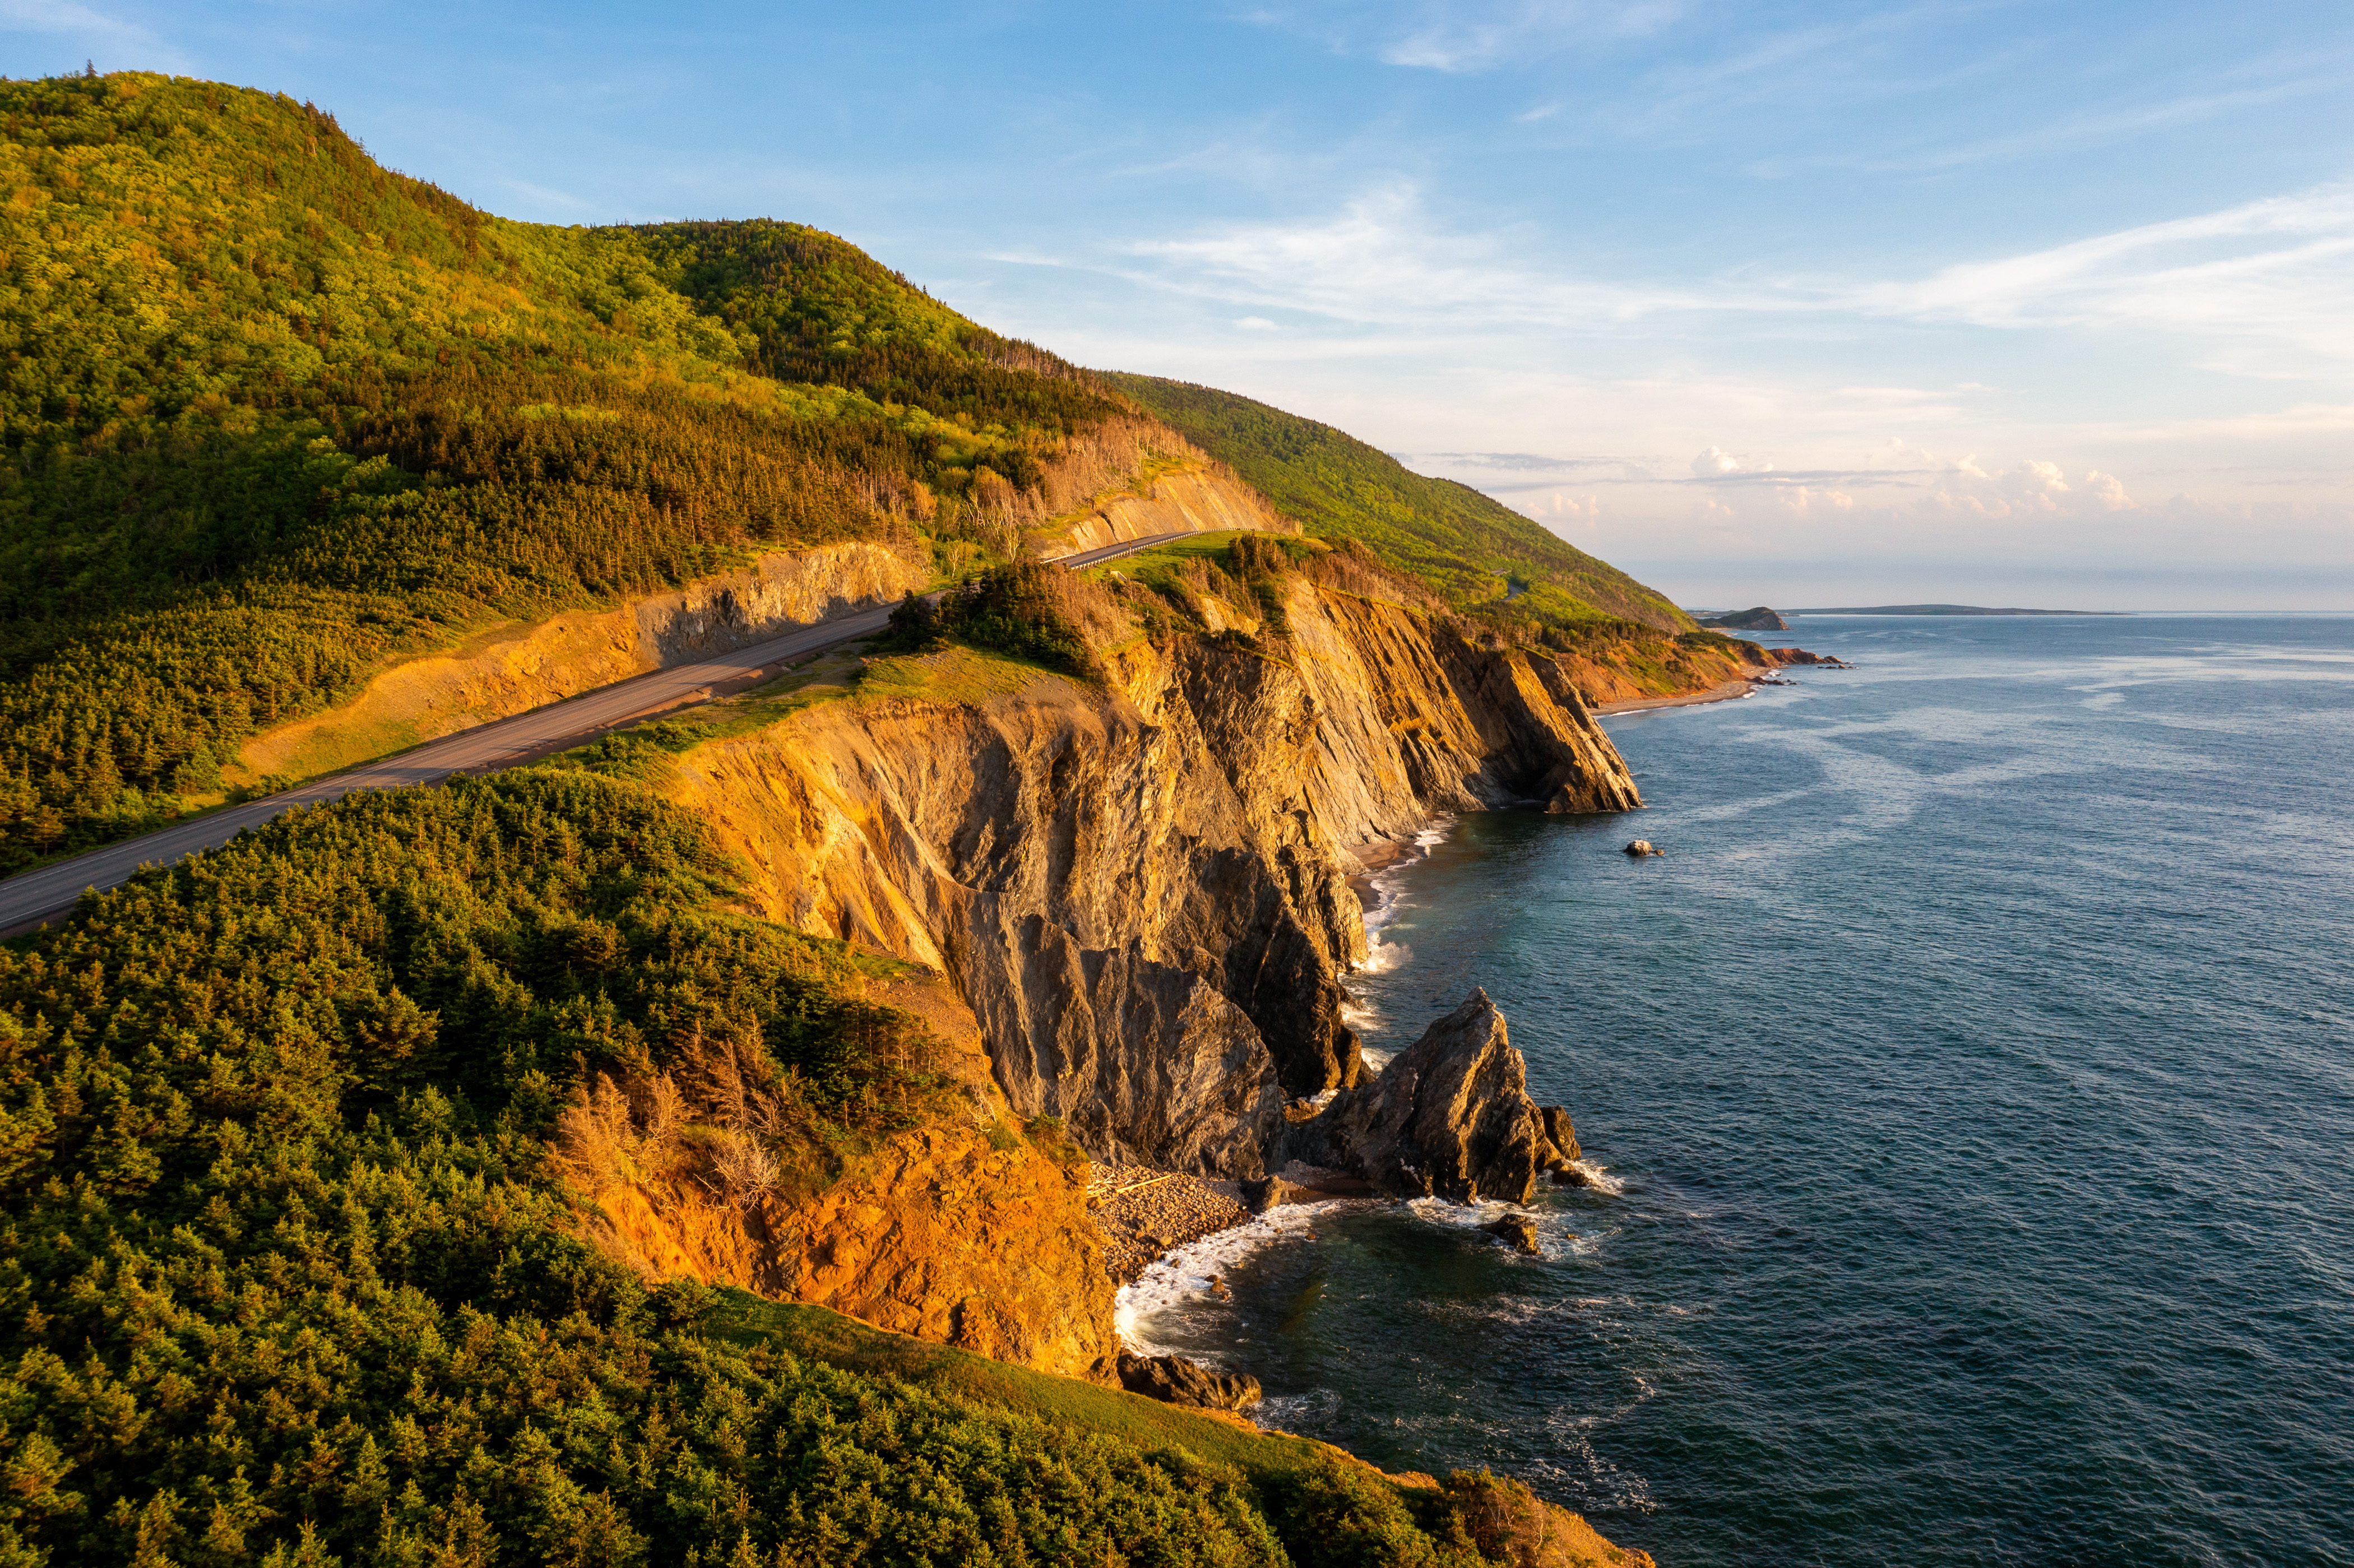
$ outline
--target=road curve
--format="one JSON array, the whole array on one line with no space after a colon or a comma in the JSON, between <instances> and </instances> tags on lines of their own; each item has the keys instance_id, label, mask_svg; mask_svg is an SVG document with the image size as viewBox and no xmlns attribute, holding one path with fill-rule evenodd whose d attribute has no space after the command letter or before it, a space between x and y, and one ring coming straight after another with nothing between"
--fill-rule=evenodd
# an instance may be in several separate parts
<instances>
[{"instance_id":1,"label":"road curve","mask_svg":"<svg viewBox=\"0 0 2354 1568\"><path fill-rule=\"evenodd\" d=\"M461 771L472 776L504 769L582 744L649 715L673 707L710 688L744 681L766 667L881 630L890 610L881 608L818 622L779 637L697 662L658 670L528 712L441 737L392 757L310 782L290 790L219 810L0 881L0 938L22 934L71 911L84 890L117 887L147 863L174 863L188 854L222 846L239 832L292 809L336 800L355 791L436 784ZM1083 568L1185 535L1181 532L1158 535L1056 558L1066 568Z\"/></svg>"}]
</instances>

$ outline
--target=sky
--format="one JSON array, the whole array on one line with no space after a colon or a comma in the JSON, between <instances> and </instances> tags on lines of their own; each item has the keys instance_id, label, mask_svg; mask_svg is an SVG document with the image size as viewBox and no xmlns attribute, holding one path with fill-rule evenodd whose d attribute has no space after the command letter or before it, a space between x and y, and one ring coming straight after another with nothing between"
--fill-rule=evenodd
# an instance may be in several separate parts
<instances>
[{"instance_id":1,"label":"sky","mask_svg":"<svg viewBox=\"0 0 2354 1568\"><path fill-rule=\"evenodd\" d=\"M2262 0L1908 4L1702 0L891 5L306 0L0 0L0 73L142 68L274 89L328 109L381 160L505 217L559 224L771 216L840 233L977 320L1085 363L1220 386L1341 427L1416 467L1474 484L1692 607L1934 601L2105 609L2354 609L2354 5Z\"/></svg>"}]
</instances>

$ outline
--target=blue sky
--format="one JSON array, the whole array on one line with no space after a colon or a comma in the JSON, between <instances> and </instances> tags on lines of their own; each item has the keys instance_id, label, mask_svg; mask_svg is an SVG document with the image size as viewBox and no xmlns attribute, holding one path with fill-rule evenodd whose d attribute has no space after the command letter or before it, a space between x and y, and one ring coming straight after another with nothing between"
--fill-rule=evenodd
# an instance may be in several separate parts
<instances>
[{"instance_id":1,"label":"blue sky","mask_svg":"<svg viewBox=\"0 0 2354 1568\"><path fill-rule=\"evenodd\" d=\"M2341 4L1547 4L677 6L0 0L0 71L158 69L281 90L329 108L383 160L506 216L557 222L775 215L840 232L979 319L1088 363L1198 379L1331 421L1429 471L1475 482L1691 604L1939 599L2126 608L2354 608L2354 8Z\"/></svg>"}]
</instances>

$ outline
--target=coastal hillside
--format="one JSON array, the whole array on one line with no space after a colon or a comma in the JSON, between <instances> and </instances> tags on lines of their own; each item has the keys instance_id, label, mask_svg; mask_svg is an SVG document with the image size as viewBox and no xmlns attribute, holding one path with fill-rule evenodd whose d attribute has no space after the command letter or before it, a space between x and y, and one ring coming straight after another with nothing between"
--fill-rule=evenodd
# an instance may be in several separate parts
<instances>
[{"instance_id":1,"label":"coastal hillside","mask_svg":"<svg viewBox=\"0 0 2354 1568\"><path fill-rule=\"evenodd\" d=\"M0 874L634 673L704 641L713 615L750 635L777 619L885 599L1028 552L1053 553L1174 528L1299 527L1360 538L1458 612L1616 673L1592 686L1656 695L1709 684L1672 641L1685 628L1657 596L1474 493L1416 477L1337 432L1208 390L1089 373L966 319L835 237L771 220L591 229L512 223L375 163L327 112L270 93L136 73L0 84L0 328L12 357L0 397ZM660 602L662 627L623 625Z\"/></svg>"},{"instance_id":2,"label":"coastal hillside","mask_svg":"<svg viewBox=\"0 0 2354 1568\"><path fill-rule=\"evenodd\" d=\"M998 1273L955 1294L1070 1284L1039 1240L1086 1230L1058 1128L1013 1119L974 1086L899 966L726 911L736 868L698 816L619 776L608 761L345 800L93 900L64 928L0 949L0 1557L12 1563L551 1563L1129 1562L1175 1564L1477 1564L1524 1561L1529 1541L1605 1549L1582 1523L1486 1475L1391 1478L1330 1448L872 1331L827 1313L652 1277L580 1233L577 1193L592 1174L691 1187L727 1213L839 1191L914 1139L975 1150L994 1167L941 1160L913 1188L952 1213L1031 1192L997 1236ZM944 1337L1002 1355L986 1325Z\"/></svg>"},{"instance_id":3,"label":"coastal hillside","mask_svg":"<svg viewBox=\"0 0 2354 1568\"><path fill-rule=\"evenodd\" d=\"M1423 580L1450 606L1496 625L1628 632L1691 632L1697 624L1666 598L1491 498L1460 482L1415 474L1387 454L1331 427L1215 388L1150 376L1109 373L1103 379L1226 463L1319 536L1361 539L1385 562Z\"/></svg>"},{"instance_id":4,"label":"coastal hillside","mask_svg":"<svg viewBox=\"0 0 2354 1568\"><path fill-rule=\"evenodd\" d=\"M374 163L329 114L279 95L133 73L0 84L0 331L9 353L0 436L0 869L138 832L243 781L237 758L249 736L350 698L376 670L566 610L609 608L753 567L763 555L856 540L898 556L918 583L1002 558L1094 496L1203 462L1179 438L1052 355L972 324L835 238L769 221L596 230L511 223Z\"/></svg>"},{"instance_id":5,"label":"coastal hillside","mask_svg":"<svg viewBox=\"0 0 2354 1568\"><path fill-rule=\"evenodd\" d=\"M1191 1176L1270 1176L1310 1151L1343 1177L1401 1131L1456 1148L1447 1196L1520 1195L1564 1153L1491 1006L1435 1044L1471 1089L1425 1107L1366 1071L1340 1007L1364 935L1351 882L1440 811L1624 811L1640 800L1587 703L1610 672L1573 651L1581 634L1642 642L1642 689L1699 690L1738 662L1739 644L1574 609L1517 611L1336 526L1320 535L1112 384L969 322L832 236L771 222L575 230L510 223L378 165L323 111L260 92L138 74L0 84L8 380L0 399L0 868L134 834L164 818L857 606L898 602L887 636L747 677L766 682L526 768L308 809L112 891L0 952L0 1557L11 1562L798 1562L1524 1563L1609 1549L1511 1482L1384 1477L1339 1455L1140 1405L1118 1388L1198 1386L1201 1369L1136 1368L1117 1340L1093 1162L1138 1160ZM940 1379L709 1287L848 1318L1049 1380ZM1193 539L1079 574L1038 556L1176 531Z\"/></svg>"}]
</instances>

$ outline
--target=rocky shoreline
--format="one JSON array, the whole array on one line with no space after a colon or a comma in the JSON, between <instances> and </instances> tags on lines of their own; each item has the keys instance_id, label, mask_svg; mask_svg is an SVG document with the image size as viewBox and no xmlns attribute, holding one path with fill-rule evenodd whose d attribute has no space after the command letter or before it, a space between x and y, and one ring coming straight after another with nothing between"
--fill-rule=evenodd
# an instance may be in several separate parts
<instances>
[{"instance_id":1,"label":"rocky shoreline","mask_svg":"<svg viewBox=\"0 0 2354 1568\"><path fill-rule=\"evenodd\" d=\"M1252 1214L1242 1200L1242 1183L1137 1165L1097 1163L1090 1171L1088 1206L1105 1242L1105 1266L1117 1285L1133 1284L1151 1264L1169 1252L1247 1222Z\"/></svg>"}]
</instances>

